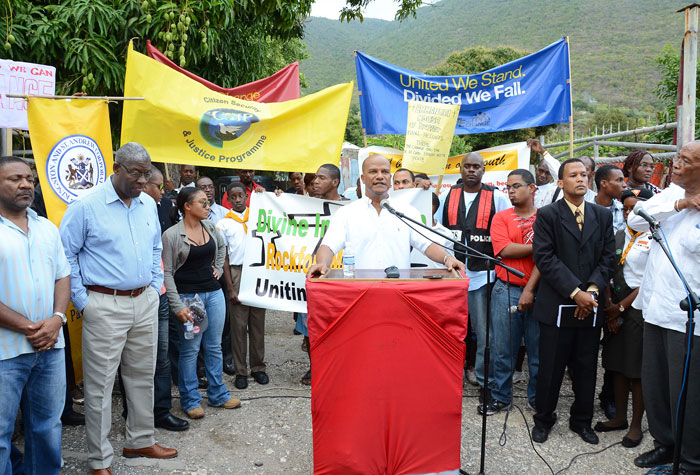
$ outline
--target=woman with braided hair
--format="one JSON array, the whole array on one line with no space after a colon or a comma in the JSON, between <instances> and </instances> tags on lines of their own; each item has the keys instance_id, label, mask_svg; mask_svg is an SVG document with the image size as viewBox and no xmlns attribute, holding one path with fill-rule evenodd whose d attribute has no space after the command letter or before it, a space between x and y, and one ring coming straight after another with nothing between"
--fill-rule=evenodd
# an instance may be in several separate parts
<instances>
[{"instance_id":1,"label":"woman with braided hair","mask_svg":"<svg viewBox=\"0 0 700 475\"><path fill-rule=\"evenodd\" d=\"M627 180L628 187L632 189L646 189L656 194L662 191L650 182L655 165L653 156L649 152L642 150L635 150L627 156L623 164L622 171Z\"/></svg>"}]
</instances>

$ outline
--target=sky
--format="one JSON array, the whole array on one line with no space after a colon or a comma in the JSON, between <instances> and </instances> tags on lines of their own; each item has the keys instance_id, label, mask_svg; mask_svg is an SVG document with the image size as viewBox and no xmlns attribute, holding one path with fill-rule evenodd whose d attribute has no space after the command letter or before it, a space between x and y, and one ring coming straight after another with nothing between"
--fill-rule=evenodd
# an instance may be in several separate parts
<instances>
[{"instance_id":1,"label":"sky","mask_svg":"<svg viewBox=\"0 0 700 475\"><path fill-rule=\"evenodd\" d=\"M364 18L375 18L387 20L393 20L399 5L396 0L373 0L368 6L364 12ZM312 6L311 16L323 17L338 20L341 8L346 4L345 0L316 0Z\"/></svg>"}]
</instances>

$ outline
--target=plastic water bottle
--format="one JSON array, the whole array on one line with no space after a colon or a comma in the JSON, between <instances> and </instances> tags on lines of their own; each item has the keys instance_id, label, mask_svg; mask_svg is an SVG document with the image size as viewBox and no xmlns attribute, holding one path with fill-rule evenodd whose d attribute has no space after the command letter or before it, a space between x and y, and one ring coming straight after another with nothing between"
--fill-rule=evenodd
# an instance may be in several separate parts
<instances>
[{"instance_id":1,"label":"plastic water bottle","mask_svg":"<svg viewBox=\"0 0 700 475\"><path fill-rule=\"evenodd\" d=\"M184 338L189 340L194 338L194 323L188 320L184 324Z\"/></svg>"},{"instance_id":2,"label":"plastic water bottle","mask_svg":"<svg viewBox=\"0 0 700 475\"><path fill-rule=\"evenodd\" d=\"M346 242L343 252L343 273L344 277L349 278L354 278L355 274L355 258L353 250L350 242Z\"/></svg>"}]
</instances>

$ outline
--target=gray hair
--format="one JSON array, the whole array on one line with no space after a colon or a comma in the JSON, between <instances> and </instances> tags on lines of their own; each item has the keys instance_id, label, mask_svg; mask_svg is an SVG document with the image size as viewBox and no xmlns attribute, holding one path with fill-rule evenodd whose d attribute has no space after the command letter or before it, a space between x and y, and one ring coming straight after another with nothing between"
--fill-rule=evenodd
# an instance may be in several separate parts
<instances>
[{"instance_id":1,"label":"gray hair","mask_svg":"<svg viewBox=\"0 0 700 475\"><path fill-rule=\"evenodd\" d=\"M121 146L117 151L113 160L117 163L123 164L135 162L150 162L150 156L145 148L141 144L134 142L130 142Z\"/></svg>"},{"instance_id":2,"label":"gray hair","mask_svg":"<svg viewBox=\"0 0 700 475\"><path fill-rule=\"evenodd\" d=\"M154 176L162 176L163 174L155 165L151 165L151 175Z\"/></svg>"}]
</instances>

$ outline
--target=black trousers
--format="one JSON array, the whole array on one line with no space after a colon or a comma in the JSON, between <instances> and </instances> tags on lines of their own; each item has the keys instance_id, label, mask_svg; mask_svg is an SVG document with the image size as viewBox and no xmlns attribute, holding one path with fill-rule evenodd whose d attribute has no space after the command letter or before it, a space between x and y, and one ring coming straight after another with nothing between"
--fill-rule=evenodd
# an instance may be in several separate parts
<instances>
[{"instance_id":1,"label":"black trousers","mask_svg":"<svg viewBox=\"0 0 700 475\"><path fill-rule=\"evenodd\" d=\"M570 411L570 424L579 427L590 427L593 415L600 328L589 327L561 328L540 322L539 359L539 369L536 390L536 412L534 419L537 426L551 428L556 420L555 412L566 367L570 367L575 398Z\"/></svg>"},{"instance_id":2,"label":"black trousers","mask_svg":"<svg viewBox=\"0 0 700 475\"><path fill-rule=\"evenodd\" d=\"M642 389L650 432L655 441L655 446L675 446L676 414L678 399L682 382L687 343L684 333L660 327L649 323L644 323L642 367ZM700 337L694 335L688 379L688 390L681 453L681 467L692 472L700 471L700 386Z\"/></svg>"}]
</instances>

